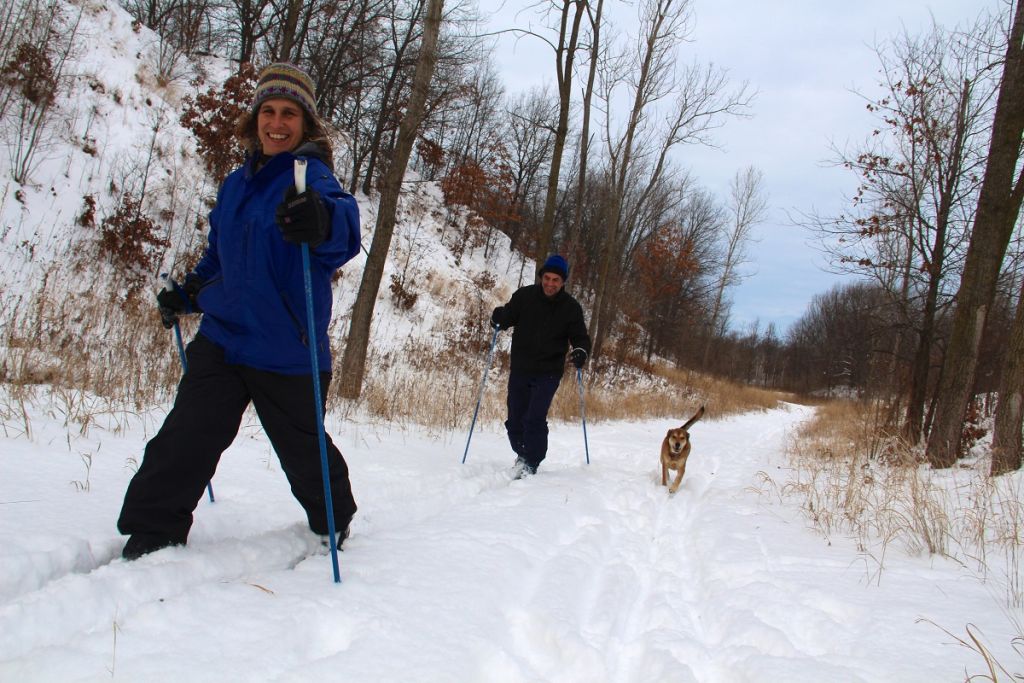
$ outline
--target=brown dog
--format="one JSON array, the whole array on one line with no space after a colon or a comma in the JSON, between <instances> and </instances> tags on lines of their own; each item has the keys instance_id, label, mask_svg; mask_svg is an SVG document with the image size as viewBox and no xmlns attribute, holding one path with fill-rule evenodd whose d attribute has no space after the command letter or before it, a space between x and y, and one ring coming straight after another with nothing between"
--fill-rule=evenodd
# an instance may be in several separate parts
<instances>
[{"instance_id":1,"label":"brown dog","mask_svg":"<svg viewBox=\"0 0 1024 683\"><path fill-rule=\"evenodd\" d=\"M674 493L678 490L684 475L687 461L691 448L691 443L688 429L704 415L704 406L702 405L692 418L680 427L669 430L662 442L660 458L662 475L662 485L666 485L668 481L668 470L676 470L676 475L674 481L669 488L669 493Z\"/></svg>"}]
</instances>

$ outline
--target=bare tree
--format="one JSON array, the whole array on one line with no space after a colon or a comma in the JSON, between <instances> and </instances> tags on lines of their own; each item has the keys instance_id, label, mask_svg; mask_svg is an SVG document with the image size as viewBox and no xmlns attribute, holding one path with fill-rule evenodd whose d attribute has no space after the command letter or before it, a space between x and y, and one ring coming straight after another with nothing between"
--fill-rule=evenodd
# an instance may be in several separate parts
<instances>
[{"instance_id":1,"label":"bare tree","mask_svg":"<svg viewBox=\"0 0 1024 683\"><path fill-rule=\"evenodd\" d=\"M407 85L413 74L412 68L417 64L415 50L421 39L424 26L419 19L424 11L426 0L414 0L399 11L399 2L395 3L393 16L395 20L388 34L389 54L393 59L382 70L380 77L380 86L377 90L379 105L375 107L376 118L364 149L367 157L362 189L365 194L370 193L379 157L383 151L382 147L384 139L390 131L394 131L399 100L408 92Z\"/></svg>"},{"instance_id":2,"label":"bare tree","mask_svg":"<svg viewBox=\"0 0 1024 683\"><path fill-rule=\"evenodd\" d=\"M884 344L878 344L885 324L877 318L885 293L876 285L868 283L857 283L850 285L837 285L824 294L816 295L805 313L790 329L787 340L789 386L805 392L824 390L830 395L840 389L852 389L863 390L868 384L873 359Z\"/></svg>"},{"instance_id":3,"label":"bare tree","mask_svg":"<svg viewBox=\"0 0 1024 683\"><path fill-rule=\"evenodd\" d=\"M239 64L252 62L256 61L258 43L267 35L269 29L266 24L266 19L271 7L271 0L228 0L228 25L232 27L231 38L237 52L237 59Z\"/></svg>"},{"instance_id":4,"label":"bare tree","mask_svg":"<svg viewBox=\"0 0 1024 683\"><path fill-rule=\"evenodd\" d=\"M134 19L159 34L162 41L189 56L199 49L212 49L215 36L219 32L214 25L219 23L216 14L220 8L218 0L121 0L121 3Z\"/></svg>"},{"instance_id":5,"label":"bare tree","mask_svg":"<svg viewBox=\"0 0 1024 683\"><path fill-rule=\"evenodd\" d=\"M712 303L709 334L705 344L703 364L708 365L714 339L724 332L724 319L722 315L726 289L739 283L744 278L736 271L747 259L746 247L751 240L751 232L754 226L763 221L766 215L768 202L763 181L763 173L752 166L737 172L730 184L730 200L727 208L731 219L727 234L723 260Z\"/></svg>"},{"instance_id":6,"label":"bare tree","mask_svg":"<svg viewBox=\"0 0 1024 683\"><path fill-rule=\"evenodd\" d=\"M408 107L399 127L398 140L391 162L383 180L375 232L355 304L341 369L341 396L357 399L361 391L373 311L394 229L398 201L407 165L426 109L428 93L437 59L437 48L441 25L444 0L430 0L425 8L422 39Z\"/></svg>"},{"instance_id":7,"label":"bare tree","mask_svg":"<svg viewBox=\"0 0 1024 683\"><path fill-rule=\"evenodd\" d=\"M451 87L445 101L438 105L424 124L423 136L438 146L443 155L442 170L446 175L466 163L474 163L486 168L496 164L495 157L497 150L504 145L508 137L506 120L508 116L503 84L488 53L484 53L468 61L466 73L457 77L463 79Z\"/></svg>"},{"instance_id":8,"label":"bare tree","mask_svg":"<svg viewBox=\"0 0 1024 683\"><path fill-rule=\"evenodd\" d=\"M576 200L573 215L573 223L570 233L570 240L580 240L584 213L583 203L587 193L587 186L591 139L590 125L596 78L603 47L602 38L604 0L597 0L596 7L589 4L587 8L590 27L589 63L586 83L582 99L581 124L579 142Z\"/></svg>"},{"instance_id":9,"label":"bare tree","mask_svg":"<svg viewBox=\"0 0 1024 683\"><path fill-rule=\"evenodd\" d=\"M881 67L884 96L868 101L867 107L878 119L869 141L852 154L839 154L841 163L858 174L862 181L848 213L821 226L822 232L836 239L833 255L840 268L868 275L885 289L901 314L898 324L909 333L893 338L901 345L893 351L892 371L910 380L901 380L896 398L907 397L902 433L912 443L917 443L924 427L928 390L935 385L935 361L941 344L938 322L953 300L950 282L961 267L979 183L995 87L987 73L992 69L980 43L992 30L983 20L961 35L936 27L916 38L905 33L876 49Z\"/></svg>"},{"instance_id":10,"label":"bare tree","mask_svg":"<svg viewBox=\"0 0 1024 683\"><path fill-rule=\"evenodd\" d=\"M515 179L515 191L517 203L523 204L536 194L541 179L549 161L553 142L551 132L553 122L557 116L557 111L547 94L542 90L535 90L520 95L509 103L506 111L509 145L513 162L513 175Z\"/></svg>"},{"instance_id":11,"label":"bare tree","mask_svg":"<svg viewBox=\"0 0 1024 683\"><path fill-rule=\"evenodd\" d=\"M508 103L506 110L505 134L502 138L507 140L509 171L512 177L513 203L520 218L518 224L505 226L514 249L521 249L530 242L530 234L526 232L522 217L534 214L534 207L540 207L538 199L542 182L550 161L553 138L554 121L558 118L557 107L548 94L541 90L535 90L521 94Z\"/></svg>"},{"instance_id":12,"label":"bare tree","mask_svg":"<svg viewBox=\"0 0 1024 683\"><path fill-rule=\"evenodd\" d=\"M132 17L147 27L157 32L161 32L166 29L172 15L178 10L181 0L122 0L122 4Z\"/></svg>"},{"instance_id":13,"label":"bare tree","mask_svg":"<svg viewBox=\"0 0 1024 683\"><path fill-rule=\"evenodd\" d=\"M220 0L188 0L181 3L177 12L171 17L170 28L166 33L161 32L161 38L170 40L186 55L193 55L200 51L209 52L222 48L223 21L218 18L222 8Z\"/></svg>"},{"instance_id":14,"label":"bare tree","mask_svg":"<svg viewBox=\"0 0 1024 683\"><path fill-rule=\"evenodd\" d=\"M715 261L716 237L723 225L721 209L710 194L694 186L693 181L687 177L680 188L685 199L672 210L659 211L658 226L634 251L629 272L632 286L623 292L624 309L628 318L641 324L645 332L644 355L649 360L654 353L681 359L690 355L680 340L690 340L694 328L699 326L706 317L708 284L711 273L710 264ZM662 205L673 201L667 196L664 202L655 202Z\"/></svg>"},{"instance_id":15,"label":"bare tree","mask_svg":"<svg viewBox=\"0 0 1024 683\"><path fill-rule=\"evenodd\" d=\"M927 443L928 458L933 467L951 467L958 457L964 416L973 391L979 349L1000 269L1024 196L1024 176L1018 174L1021 157L1021 141L1024 134L1024 3L1017 2L1014 6L1005 52L1002 75L993 122L989 153L978 201L976 216L957 299L952 332L940 379L935 421Z\"/></svg>"},{"instance_id":16,"label":"bare tree","mask_svg":"<svg viewBox=\"0 0 1024 683\"><path fill-rule=\"evenodd\" d=\"M578 51L582 19L587 14L588 0L550 0L558 13L559 23L557 42L553 45L556 69L556 86L558 94L559 112L553 139L553 143L543 217L538 237L537 258L544 258L549 249L554 228L561 164L567 138L575 60Z\"/></svg>"},{"instance_id":17,"label":"bare tree","mask_svg":"<svg viewBox=\"0 0 1024 683\"><path fill-rule=\"evenodd\" d=\"M358 79L348 80L349 90L340 101L332 101L331 109L338 112L339 124L350 136L351 155L350 184L369 194L382 171L390 162L399 133L399 126L410 95L423 28L421 20L426 0L384 0L384 5L372 7L375 23L362 32L360 40L366 48L346 48L346 55L363 58L353 71L360 74ZM466 31L448 30L438 37L437 61L424 106L424 126L433 125L437 118L447 116L451 110L466 106L466 65L480 57L474 42L479 40ZM449 29L474 21L471 11L463 7L463 3L450 2L443 21ZM346 73L334 67L332 77L346 78Z\"/></svg>"},{"instance_id":18,"label":"bare tree","mask_svg":"<svg viewBox=\"0 0 1024 683\"><path fill-rule=\"evenodd\" d=\"M371 133L365 132L376 119L374 107L382 101L377 90L382 71L393 58L387 51L387 28L394 20L391 0L355 0L343 2L324 0L323 10L315 16L315 22L305 36L303 44L304 61L318 87L318 108L322 116L350 136L350 166L345 174L349 186L357 187L364 140Z\"/></svg>"},{"instance_id":19,"label":"bare tree","mask_svg":"<svg viewBox=\"0 0 1024 683\"><path fill-rule=\"evenodd\" d=\"M597 288L591 320L595 356L599 355L615 319L616 284L630 244L638 242L635 231L640 225L649 199L671 173L668 153L680 144L707 143L710 130L720 125L721 116L740 113L749 101L744 85L734 93L725 93L725 75L714 68L691 65L677 75L675 51L687 35L691 12L689 0L648 0L641 9L641 28L635 50L609 62L602 74L601 96L605 103L604 138L610 182L603 250L599 258ZM612 103L624 95L632 102L621 128L615 122ZM653 111L661 100L673 96L675 101L664 121L658 122Z\"/></svg>"}]
</instances>

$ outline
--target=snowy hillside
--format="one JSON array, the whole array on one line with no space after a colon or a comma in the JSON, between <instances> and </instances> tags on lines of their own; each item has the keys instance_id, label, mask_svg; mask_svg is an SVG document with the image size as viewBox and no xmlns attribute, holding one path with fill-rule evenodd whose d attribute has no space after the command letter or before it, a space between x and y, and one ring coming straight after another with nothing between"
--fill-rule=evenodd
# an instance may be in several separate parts
<instances>
[{"instance_id":1,"label":"snowy hillside","mask_svg":"<svg viewBox=\"0 0 1024 683\"><path fill-rule=\"evenodd\" d=\"M310 554L316 545L259 428L250 423L223 460L214 481L217 503L201 502L188 549L166 549L130 564L118 558L121 542L113 526L134 460L163 413L99 418L84 435L66 428L55 403L48 412L30 410L32 437L14 433L16 421L6 415L0 505L0 681L427 681L716 682L769 681L952 682L985 668L979 655L953 643L940 627L965 638L965 624L973 624L1003 663L1022 665L1008 645L1010 628L993 590L950 560L891 556L880 576L871 575L851 542L838 537L829 545L807 529L797 510L756 489L758 473L780 476L784 439L810 411L796 406L694 426L695 449L684 485L673 498L657 482L657 442L670 422L608 423L590 429L592 465L585 465L580 425L560 424L554 429L550 457L536 477L509 482L510 450L493 426L476 435L465 466L461 433L434 440L412 430L328 420L349 462L360 509L340 558L342 584L333 584L329 556Z\"/></svg>"},{"instance_id":2,"label":"snowy hillside","mask_svg":"<svg viewBox=\"0 0 1024 683\"><path fill-rule=\"evenodd\" d=\"M184 95L194 94L195 65L177 64L171 71L172 81L158 75L160 40L144 27L133 26L129 15L114 3L84 0L64 3L66 29L77 37L64 71L66 87L54 105L25 184L14 183L8 170L15 152L0 160L0 259L4 273L0 291L8 303L0 311L0 324L8 323L13 312L45 288L52 298L62 292L106 294L115 283L109 261L96 257L97 225L114 213L124 191L143 197L142 210L157 223L170 243L152 271L183 275L183 263L205 245L205 218L216 189L202 167L191 134L178 123ZM486 248L466 236L464 216L446 209L436 184L422 183L410 172L410 190L404 196L381 288L373 331L372 359L390 363L389 354L409 347L436 348L452 341L444 337L466 324L479 323L479 335L486 336L486 315L526 278L532 281L533 263L510 251L507 237L495 232ZM341 345L375 222L376 198L357 195L362 220L364 252L343 268L334 289L336 298L332 337ZM208 85L219 84L229 72L227 63L211 59L201 65ZM394 277L409 296L400 310L388 288ZM339 148L338 167L345 167L345 149ZM83 225L86 212L92 212L91 225Z\"/></svg>"},{"instance_id":3,"label":"snowy hillside","mask_svg":"<svg viewBox=\"0 0 1024 683\"><path fill-rule=\"evenodd\" d=\"M24 186L14 181L0 157L0 262L4 274L0 280L0 376L26 382L53 382L55 377L105 396L141 404L166 397L180 373L172 335L160 327L150 291L158 273L169 272L180 278L205 244L206 216L216 190L195 151L195 140L178 122L184 96L196 94L193 79L201 69L208 85L221 83L230 65L212 58L196 65L160 66L160 40L115 4L88 0L62 3L67 33L76 37L64 71L67 88L54 104L45 142ZM461 428L468 424L490 338L489 313L523 283L534 280L535 263L510 249L509 238L496 230L482 235L461 209L446 207L437 183L423 182L409 171L374 313L363 392L358 403L338 406L332 396L328 409L388 416L392 420ZM116 213L125 192L142 197L142 209L169 241L136 287L124 277L131 265L119 264L99 249L103 221ZM376 219L377 197L358 194L364 250L340 270L334 285L334 315L330 332L337 367ZM691 388L667 390L669 383L620 366L610 376L594 375L594 390L616 393L633 381L666 391L667 399L654 398L660 414L681 413L699 399ZM555 402L555 414L576 416L574 387L566 381ZM491 382L502 382L511 335L500 335ZM480 408L482 419L497 419L504 408L500 393L489 392ZM181 326L186 339L194 332L196 320L189 318ZM346 167L346 149L337 145L337 168Z\"/></svg>"}]
</instances>

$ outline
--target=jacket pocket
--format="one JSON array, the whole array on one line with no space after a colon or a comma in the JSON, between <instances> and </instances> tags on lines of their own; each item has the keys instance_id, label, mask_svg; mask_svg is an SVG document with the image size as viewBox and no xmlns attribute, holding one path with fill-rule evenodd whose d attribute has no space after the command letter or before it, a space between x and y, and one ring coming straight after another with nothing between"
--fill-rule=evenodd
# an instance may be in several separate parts
<instances>
[{"instance_id":1,"label":"jacket pocket","mask_svg":"<svg viewBox=\"0 0 1024 683\"><path fill-rule=\"evenodd\" d=\"M291 321L300 342L303 346L308 348L308 341L307 332L303 327L301 320L297 313L286 292L282 291L279 294L283 305Z\"/></svg>"}]
</instances>

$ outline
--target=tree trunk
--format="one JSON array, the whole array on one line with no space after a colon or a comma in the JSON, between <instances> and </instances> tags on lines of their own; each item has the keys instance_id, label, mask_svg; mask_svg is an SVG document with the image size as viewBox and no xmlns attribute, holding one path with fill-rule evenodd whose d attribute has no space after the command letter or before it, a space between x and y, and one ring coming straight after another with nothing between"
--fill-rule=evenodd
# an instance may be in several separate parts
<instances>
[{"instance_id":1,"label":"tree trunk","mask_svg":"<svg viewBox=\"0 0 1024 683\"><path fill-rule=\"evenodd\" d=\"M587 6L586 0L564 0L561 17L559 41L556 51L556 70L559 99L559 115L555 134L543 216L535 257L540 263L546 257L554 230L554 221L561 162L568 132L568 121L571 103L571 92L574 63L579 35L579 27ZM575 15L572 19L571 33L567 36L566 31L570 9L575 5Z\"/></svg>"},{"instance_id":2,"label":"tree trunk","mask_svg":"<svg viewBox=\"0 0 1024 683\"><path fill-rule=\"evenodd\" d=\"M967 135L967 113L971 92L971 80L965 80L960 95L960 102L954 127L954 141L952 145L951 167L940 190L941 194L936 219L936 229L929 262L929 281L918 344L913 362L905 428L904 433L909 443L917 445L923 435L924 410L931 367L931 359L934 342L935 319L937 311L940 282L945 269L947 232L955 193L963 162L965 139ZM934 137L928 141L935 146Z\"/></svg>"},{"instance_id":3,"label":"tree trunk","mask_svg":"<svg viewBox=\"0 0 1024 683\"><path fill-rule=\"evenodd\" d=\"M979 348L989 309L993 301L1000 267L1018 214L1024 185L1019 179L1014 183L1024 125L1024 60L1022 56L1024 33L1024 3L1017 2L1015 8L995 112L988 159L979 197L973 232L968 249L953 321L953 326L939 389L935 420L927 445L927 456L933 467L951 467L958 457L964 416L972 395Z\"/></svg>"},{"instance_id":4,"label":"tree trunk","mask_svg":"<svg viewBox=\"0 0 1024 683\"><path fill-rule=\"evenodd\" d=\"M935 336L935 319L937 308L938 293L945 250L945 219L940 217L939 222L940 226L938 242L942 245L933 250L932 268L924 308L922 314L923 318L912 366L906 420L904 427L904 434L909 444L915 445L919 443L923 432L924 412L931 368L931 359Z\"/></svg>"},{"instance_id":5,"label":"tree trunk","mask_svg":"<svg viewBox=\"0 0 1024 683\"><path fill-rule=\"evenodd\" d=\"M916 445L921 439L925 405L931 364L931 353L934 340L934 301L933 286L930 285L923 315L923 324L918 336L918 341L912 363L907 408L903 433L909 444ZM932 285L938 284L933 281Z\"/></svg>"},{"instance_id":6,"label":"tree trunk","mask_svg":"<svg viewBox=\"0 0 1024 683\"><path fill-rule=\"evenodd\" d=\"M596 9L591 21L592 29L592 43L590 53L590 62L587 83L584 91L580 140L579 177L577 188L572 235L576 240L581 240L584 198L586 194L590 139L590 120L594 87L601 47L600 38L604 0L598 0Z\"/></svg>"},{"instance_id":7,"label":"tree trunk","mask_svg":"<svg viewBox=\"0 0 1024 683\"><path fill-rule=\"evenodd\" d=\"M664 14L659 11L645 38L646 49L642 58L635 87L633 102L628 121L619 148L619 154L611 154L609 174L612 180L610 201L606 217L606 234L603 244L600 269L597 281L597 293L594 300L591 324L591 332L593 339L592 357L599 357L603 351L604 339L608 338L612 315L608 301L611 288L609 278L622 224L621 210L632 159L634 139L647 103L647 86L651 73L651 65L655 58L655 50L664 20ZM614 144L608 139L609 147Z\"/></svg>"},{"instance_id":8,"label":"tree trunk","mask_svg":"<svg viewBox=\"0 0 1024 683\"><path fill-rule=\"evenodd\" d=\"M993 437L991 449L992 455L990 474L994 476L1014 471L1021 468L1024 463L1022 456L1022 423L1024 423L1024 290L1018 300L1015 319L998 389L998 405L996 410Z\"/></svg>"},{"instance_id":9,"label":"tree trunk","mask_svg":"<svg viewBox=\"0 0 1024 683\"><path fill-rule=\"evenodd\" d=\"M291 62L292 58L291 54L295 45L296 31L298 23L298 19L302 6L302 0L289 0L281 38L281 46L277 57L277 61L286 62Z\"/></svg>"},{"instance_id":10,"label":"tree trunk","mask_svg":"<svg viewBox=\"0 0 1024 683\"><path fill-rule=\"evenodd\" d=\"M375 232L355 304L341 367L340 394L346 398L358 398L362 389L373 311L394 229L398 201L406 168L425 112L427 96L437 60L437 50L444 0L429 0L424 23L424 31L407 111L401 122L393 159L382 181L381 195Z\"/></svg>"}]
</instances>

